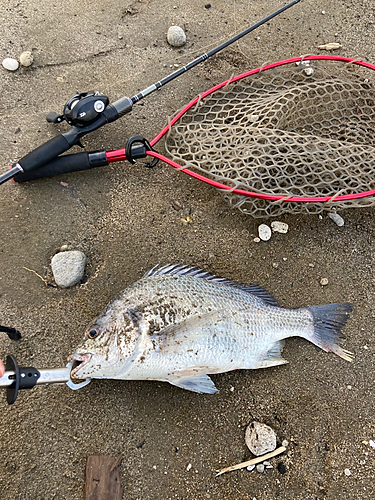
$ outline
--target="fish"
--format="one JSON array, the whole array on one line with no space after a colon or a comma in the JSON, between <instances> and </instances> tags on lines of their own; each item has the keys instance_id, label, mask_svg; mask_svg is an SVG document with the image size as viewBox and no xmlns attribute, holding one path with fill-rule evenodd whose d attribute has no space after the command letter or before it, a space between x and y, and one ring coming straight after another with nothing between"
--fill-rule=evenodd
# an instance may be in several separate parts
<instances>
[{"instance_id":1,"label":"fish","mask_svg":"<svg viewBox=\"0 0 375 500\"><path fill-rule=\"evenodd\" d=\"M196 393L212 394L218 391L209 375L238 370L268 368L288 362L281 355L286 338L295 336L304 338L327 352L331 352L348 361L352 361L352 353L342 348L344 338L342 331L352 310L352 303L339 303L289 309L280 307L275 298L261 286L234 281L216 276L199 268L178 264L156 266L112 300L104 310L87 329L83 340L69 358L71 379L159 380Z\"/></svg>"}]
</instances>

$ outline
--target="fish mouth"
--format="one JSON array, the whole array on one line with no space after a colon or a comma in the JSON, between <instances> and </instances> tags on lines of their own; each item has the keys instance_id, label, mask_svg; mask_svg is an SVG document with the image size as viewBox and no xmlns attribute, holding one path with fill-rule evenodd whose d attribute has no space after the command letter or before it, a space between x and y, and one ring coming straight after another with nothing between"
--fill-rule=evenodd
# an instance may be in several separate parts
<instances>
[{"instance_id":1,"label":"fish mouth","mask_svg":"<svg viewBox=\"0 0 375 500\"><path fill-rule=\"evenodd\" d=\"M79 373L78 372L84 368L90 362L92 355L91 353L87 353L83 354L74 354L70 356L69 355L68 362L72 362L72 365L70 373L70 377L73 378L84 378L86 377L81 377Z\"/></svg>"}]
</instances>

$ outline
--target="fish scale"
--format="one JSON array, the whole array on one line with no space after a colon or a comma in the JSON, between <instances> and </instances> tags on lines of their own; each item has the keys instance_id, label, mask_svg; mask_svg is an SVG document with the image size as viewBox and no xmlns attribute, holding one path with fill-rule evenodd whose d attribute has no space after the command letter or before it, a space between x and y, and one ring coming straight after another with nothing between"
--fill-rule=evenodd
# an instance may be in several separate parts
<instances>
[{"instance_id":1,"label":"fish scale","mask_svg":"<svg viewBox=\"0 0 375 500\"><path fill-rule=\"evenodd\" d=\"M350 353L341 347L343 336L341 332L353 307L347 303L289 309L279 307L273 296L257 285L238 283L214 276L202 270L186 266L170 265L151 269L145 276L125 290L109 305L87 330L83 341L69 359L77 362L71 373L72 378L111 378L127 380L161 380L194 392L212 393L217 391L208 375L239 369L251 369L264 368L286 363L281 355L284 339L295 336L303 337L326 351L333 351L339 356L350 361Z\"/></svg>"}]
</instances>

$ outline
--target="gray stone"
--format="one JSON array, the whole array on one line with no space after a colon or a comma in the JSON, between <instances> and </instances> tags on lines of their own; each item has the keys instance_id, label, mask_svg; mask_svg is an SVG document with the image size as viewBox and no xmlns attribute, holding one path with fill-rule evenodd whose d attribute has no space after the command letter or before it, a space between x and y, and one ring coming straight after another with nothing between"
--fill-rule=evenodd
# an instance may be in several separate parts
<instances>
[{"instance_id":1,"label":"gray stone","mask_svg":"<svg viewBox=\"0 0 375 500\"><path fill-rule=\"evenodd\" d=\"M258 464L256 467L256 468L259 473L263 473L265 469L265 466L262 464Z\"/></svg>"},{"instance_id":2,"label":"gray stone","mask_svg":"<svg viewBox=\"0 0 375 500\"><path fill-rule=\"evenodd\" d=\"M249 449L254 455L259 456L272 451L276 449L276 435L272 428L264 424L254 421L247 427L245 435L245 442Z\"/></svg>"},{"instance_id":3,"label":"gray stone","mask_svg":"<svg viewBox=\"0 0 375 500\"><path fill-rule=\"evenodd\" d=\"M186 36L182 28L178 26L172 26L168 29L167 36L167 40L170 45L175 47L179 47L185 44L186 40Z\"/></svg>"},{"instance_id":4,"label":"gray stone","mask_svg":"<svg viewBox=\"0 0 375 500\"><path fill-rule=\"evenodd\" d=\"M83 252L79 251L66 251L64 252L60 252L54 255L51 262L51 266L54 278L57 285L62 288L65 288L73 286L79 282L83 277L87 258Z\"/></svg>"}]
</instances>

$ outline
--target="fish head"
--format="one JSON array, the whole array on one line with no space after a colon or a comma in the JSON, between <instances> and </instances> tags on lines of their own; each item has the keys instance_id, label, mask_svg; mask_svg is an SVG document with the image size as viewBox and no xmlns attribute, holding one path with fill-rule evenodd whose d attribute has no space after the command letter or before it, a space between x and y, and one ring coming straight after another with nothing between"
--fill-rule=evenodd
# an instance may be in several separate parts
<instances>
[{"instance_id":1,"label":"fish head","mask_svg":"<svg viewBox=\"0 0 375 500\"><path fill-rule=\"evenodd\" d=\"M136 349L141 333L139 315L131 309L119 311L112 310L100 316L86 329L83 340L78 346L72 355L68 357L68 362L73 361L72 369L70 374L71 378L79 379L94 378L114 378L127 369L136 354Z\"/></svg>"}]
</instances>

